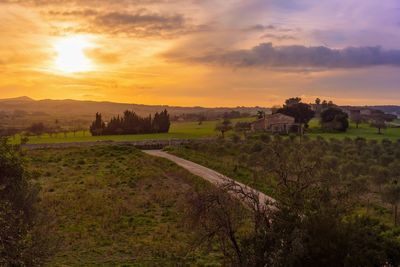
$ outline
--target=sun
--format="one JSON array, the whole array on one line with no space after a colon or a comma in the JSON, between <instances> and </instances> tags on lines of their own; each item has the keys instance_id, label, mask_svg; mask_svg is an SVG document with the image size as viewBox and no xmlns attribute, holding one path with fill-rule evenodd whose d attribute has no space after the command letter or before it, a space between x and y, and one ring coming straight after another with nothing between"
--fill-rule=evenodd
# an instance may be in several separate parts
<instances>
[{"instance_id":1,"label":"sun","mask_svg":"<svg viewBox=\"0 0 400 267\"><path fill-rule=\"evenodd\" d=\"M85 49L89 48L93 46L87 37L83 36L73 36L69 37L65 37L58 40L54 43L54 48L57 54L54 64L56 70L66 73L71 73L86 72L94 70L94 65L92 61L85 55Z\"/></svg>"}]
</instances>

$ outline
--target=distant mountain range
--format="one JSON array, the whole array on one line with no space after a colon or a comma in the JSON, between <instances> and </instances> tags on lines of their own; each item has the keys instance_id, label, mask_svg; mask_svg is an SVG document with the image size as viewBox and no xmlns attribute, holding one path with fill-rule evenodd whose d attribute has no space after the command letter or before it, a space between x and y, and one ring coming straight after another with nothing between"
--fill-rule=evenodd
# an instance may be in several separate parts
<instances>
[{"instance_id":1,"label":"distant mountain range","mask_svg":"<svg viewBox=\"0 0 400 267\"><path fill-rule=\"evenodd\" d=\"M114 116L120 114L126 110L132 110L143 116L167 109L172 116L176 115L200 113L209 114L218 114L233 111L238 111L242 113L256 114L259 109L268 110L268 108L257 107L218 107L214 108L196 107L185 107L161 105L148 105L124 103L89 101L84 101L67 99L63 100L53 100L49 99L41 100L35 100L26 96L22 96L16 98L0 99L0 112L10 113L19 112L34 114L45 114L53 116L70 117L76 116L87 117L93 117L96 112L100 112L106 117ZM387 113L396 113L400 114L400 106L392 105L381 105L379 106L369 106L369 108L379 109Z\"/></svg>"},{"instance_id":2,"label":"distant mountain range","mask_svg":"<svg viewBox=\"0 0 400 267\"><path fill-rule=\"evenodd\" d=\"M0 112L10 113L15 112L24 112L32 114L48 114L54 116L89 116L93 117L96 112L100 112L106 117L117 115L126 110L132 110L143 116L167 109L171 115L189 114L196 113L221 113L233 111L238 111L242 113L256 114L258 110L267 108L253 107L238 107L234 108L224 107L211 108L197 107L186 107L159 105L148 105L124 103L87 101L73 100L68 99L64 100L53 100L49 99L41 100L34 100L26 96L6 99L0 99Z\"/></svg>"}]
</instances>

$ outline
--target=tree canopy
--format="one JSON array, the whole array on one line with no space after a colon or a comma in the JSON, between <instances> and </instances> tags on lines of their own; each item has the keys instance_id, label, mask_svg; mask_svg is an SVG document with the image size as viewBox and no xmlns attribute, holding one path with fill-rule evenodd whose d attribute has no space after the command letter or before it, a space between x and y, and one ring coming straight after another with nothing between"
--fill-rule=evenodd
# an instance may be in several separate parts
<instances>
[{"instance_id":1,"label":"tree canopy","mask_svg":"<svg viewBox=\"0 0 400 267\"><path fill-rule=\"evenodd\" d=\"M136 114L135 112L126 110L122 116L112 117L107 124L104 122L100 113L96 113L96 118L93 122L90 128L92 135L112 135L135 134L160 133L168 133L170 126L170 117L166 109L159 113L157 112L153 118L150 114L148 117L142 117Z\"/></svg>"},{"instance_id":2,"label":"tree canopy","mask_svg":"<svg viewBox=\"0 0 400 267\"><path fill-rule=\"evenodd\" d=\"M287 100L286 99L285 105L281 108L277 110L277 113L281 113L295 118L295 123L305 124L307 125L310 120L315 116L315 112L312 110L310 105L301 102L301 98L296 97L298 98L291 98Z\"/></svg>"},{"instance_id":3,"label":"tree canopy","mask_svg":"<svg viewBox=\"0 0 400 267\"><path fill-rule=\"evenodd\" d=\"M339 131L344 132L348 129L349 125L348 117L347 113L343 112L341 109L332 107L323 111L321 114L320 122L323 129L331 131Z\"/></svg>"}]
</instances>

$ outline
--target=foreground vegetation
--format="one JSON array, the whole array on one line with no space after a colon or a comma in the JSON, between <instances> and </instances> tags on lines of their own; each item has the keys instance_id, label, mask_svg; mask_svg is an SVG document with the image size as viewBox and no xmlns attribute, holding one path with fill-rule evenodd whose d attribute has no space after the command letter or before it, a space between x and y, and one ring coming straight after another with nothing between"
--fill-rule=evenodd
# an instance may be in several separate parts
<instances>
[{"instance_id":1,"label":"foreground vegetation","mask_svg":"<svg viewBox=\"0 0 400 267\"><path fill-rule=\"evenodd\" d=\"M368 141L364 139L350 140L337 140L284 138L265 135L244 142L223 140L211 143L196 143L178 148L169 148L170 152L216 169L236 179L273 195L277 201L272 210L266 209L263 203L258 202L258 197L247 193L233 183L225 185L220 191L209 191L196 195L192 201L193 210L191 215L195 224L205 239L211 242L217 242L226 259L234 266L391 266L400 266L400 231L397 211L400 200L399 172L400 168L400 143ZM243 219L244 210L225 197L224 192L233 192L248 205L252 215Z\"/></svg>"},{"instance_id":2,"label":"foreground vegetation","mask_svg":"<svg viewBox=\"0 0 400 267\"><path fill-rule=\"evenodd\" d=\"M207 252L196 250L193 246L193 234L185 226L184 221L185 199L188 194L207 187L206 183L168 161L148 156L132 147L106 146L100 146L84 149L46 150L26 151L27 172L32 178L29 183L41 187L39 195L40 200L35 207L39 216L46 213L46 220L43 224L45 231L44 235L51 237L51 254L46 258L47 266L168 266L176 264L198 265L211 264L219 261L219 253L211 251ZM29 255L33 260L37 256L34 253ZM3 248L0 248L0 259L3 254ZM29 264L26 266L36 266L42 264Z\"/></svg>"},{"instance_id":3,"label":"foreground vegetation","mask_svg":"<svg viewBox=\"0 0 400 267\"><path fill-rule=\"evenodd\" d=\"M279 179L273 174L274 168L280 167L282 172L298 168L295 164L300 158L308 160L307 164L311 170L318 169L318 178L324 178L347 187L350 193L358 199L357 212L370 214L388 224L398 223L397 217L395 213L400 202L400 193L399 189L400 177L400 142L366 140L361 138L340 140L336 139L329 140L321 138L283 138L279 136L273 137L265 134L257 137L250 137L246 140L218 140L206 143L194 142L186 146L166 148L172 153L211 168L261 191L275 197L279 196ZM289 172L287 179L292 179Z\"/></svg>"},{"instance_id":4,"label":"foreground vegetation","mask_svg":"<svg viewBox=\"0 0 400 267\"><path fill-rule=\"evenodd\" d=\"M398 266L400 262L400 234L396 213L400 200L400 188L398 184L400 164L399 143L347 139L343 141L336 140L283 138L264 135L242 141L235 139L204 143L195 142L184 147L169 149L174 153L202 163L273 195L277 200L272 209L259 202L258 196L244 191L233 182L228 182L219 188L215 188L168 161L148 156L130 146L101 146L86 148L55 149L26 151L25 162L21 161L21 151L3 143L1 153L2 159L0 197L18 207L21 200L28 201L20 213L9 209L7 205L0 205L0 223L7 225L0 230L0 240L18 240L5 247L0 247L0 262L6 266L242 266L247 267L266 266L270 267L285 266ZM14 215L18 224L8 220ZM33 214L25 219L24 213Z\"/></svg>"}]
</instances>

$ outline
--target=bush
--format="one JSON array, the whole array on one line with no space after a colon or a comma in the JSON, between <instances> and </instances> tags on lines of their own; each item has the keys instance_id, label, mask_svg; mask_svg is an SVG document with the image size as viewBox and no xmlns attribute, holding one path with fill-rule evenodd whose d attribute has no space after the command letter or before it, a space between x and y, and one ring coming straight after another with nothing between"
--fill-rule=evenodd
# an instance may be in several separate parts
<instances>
[{"instance_id":1,"label":"bush","mask_svg":"<svg viewBox=\"0 0 400 267\"><path fill-rule=\"evenodd\" d=\"M27 178L27 174L23 166L19 151L8 145L6 139L0 139L0 245L0 266L42 266L44 261L48 255L49 249L45 238L49 233L44 234L44 223L39 216L36 207L38 200L38 191Z\"/></svg>"}]
</instances>

